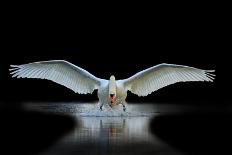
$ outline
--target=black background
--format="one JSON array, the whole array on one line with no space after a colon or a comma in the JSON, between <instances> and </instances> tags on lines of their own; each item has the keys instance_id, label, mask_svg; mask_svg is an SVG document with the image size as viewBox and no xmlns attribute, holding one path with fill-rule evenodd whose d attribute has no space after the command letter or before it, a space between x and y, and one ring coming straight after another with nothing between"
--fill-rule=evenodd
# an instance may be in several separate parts
<instances>
[{"instance_id":1,"label":"black background","mask_svg":"<svg viewBox=\"0 0 232 155\"><path fill-rule=\"evenodd\" d=\"M129 77L137 72L160 63L171 63L191 66L203 69L215 69L217 77L214 83L188 83L173 85L160 90L145 98L139 98L134 95L129 94L128 100L136 100L156 102L167 101L215 101L226 97L223 82L226 84L223 74L226 69L228 57L226 53L222 27L225 22L217 9L211 9L200 8L196 10L189 8L178 10L173 9L168 12L164 11L143 8L143 10L138 9L130 11L126 9L122 12L101 12L97 14L87 12L80 14L71 9L66 16L62 11L43 13L31 10L27 11L21 10L6 13L3 32L3 48L1 51L1 89L3 96L0 98L4 100L35 101L40 101L53 100L57 101L96 100L97 98L96 94L85 96L76 94L66 88L48 81L31 79L11 79L8 70L10 64L22 64L37 61L53 60L57 59L66 60L85 69L96 76L102 78L109 79L110 75L115 75L117 80ZM73 13L74 16L68 16Z\"/></svg>"},{"instance_id":2,"label":"black background","mask_svg":"<svg viewBox=\"0 0 232 155\"><path fill-rule=\"evenodd\" d=\"M192 66L203 69L215 69L216 78L213 83L203 82L181 83L166 87L144 98L140 98L128 92L127 102L142 102L180 104L209 105L210 110L212 104L229 110L229 73L230 51L226 47L229 41L227 40L228 34L227 30L228 22L226 9L221 10L220 5L202 4L178 4L174 5L168 4L161 6L148 4L144 5L127 5L123 4L98 7L89 5L86 9L81 10L82 5L75 5L71 7L53 5L23 4L9 4L2 10L2 27L0 61L0 89L1 95L0 100L2 105L13 107L17 106L24 102L37 101L45 102L50 101L62 102L67 101L93 101L97 100L96 90L93 95L79 95L62 86L46 80L28 79L11 79L8 69L10 64L23 64L36 61L55 60L59 59L68 61L88 71L98 77L108 79L113 74L118 80L129 77L137 72L160 63L169 63ZM207 147L202 150L208 150L213 146L217 147L226 146L225 137L230 137L230 131L224 129L231 129L228 124L231 120L231 115L218 117L215 123L215 117L208 116L206 111L203 117L187 116L161 118L151 122L151 131L161 137L175 145L190 144L188 148L184 145L183 149L195 150L197 144ZM2 108L1 113L1 138L3 143L10 141L6 148L17 147L24 153L29 151L22 146L27 145L31 147L30 153L41 149L44 139L40 139L52 133L53 139L46 138L47 143L53 140L66 130L65 126L70 130L73 122L67 123L70 118L57 118L57 116L48 116L35 113L26 113L16 110L13 114L11 108L8 112ZM43 131L35 137L38 141L31 140L32 131ZM15 128L14 123L9 126L9 122L18 122L18 128L19 134L14 132ZM211 133L216 134L213 144L211 140ZM11 138L19 138L13 145ZM178 126L169 130L176 121ZM189 120L188 126L183 125ZM194 133L189 137L189 131ZM37 123L33 123L36 117ZM51 126L51 122L56 122Z\"/></svg>"}]
</instances>

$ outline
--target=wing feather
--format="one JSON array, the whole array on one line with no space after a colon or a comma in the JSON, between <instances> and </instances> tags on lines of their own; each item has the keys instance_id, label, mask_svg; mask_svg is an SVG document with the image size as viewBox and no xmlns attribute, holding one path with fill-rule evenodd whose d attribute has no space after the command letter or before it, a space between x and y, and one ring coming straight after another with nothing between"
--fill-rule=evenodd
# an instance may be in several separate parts
<instances>
[{"instance_id":1,"label":"wing feather","mask_svg":"<svg viewBox=\"0 0 232 155\"><path fill-rule=\"evenodd\" d=\"M98 78L91 74L85 70L66 61L62 60L52 60L50 61L44 61L36 62L20 65L11 65L10 72L11 75L12 73L12 77L23 78L30 78L45 79L50 80L57 83L62 85L74 91L74 92L82 94L91 93L96 89L98 89L98 88L103 80L103 79Z\"/></svg>"},{"instance_id":2,"label":"wing feather","mask_svg":"<svg viewBox=\"0 0 232 155\"><path fill-rule=\"evenodd\" d=\"M214 78L215 75L213 74L214 70L204 70L192 67L180 65L170 64L166 64L164 63L147 69L138 73L131 77L127 79L121 80L124 85L125 88L133 93L138 95L141 96L146 96L151 93L159 89L164 87L178 82L199 81L206 81L213 82Z\"/></svg>"}]
</instances>

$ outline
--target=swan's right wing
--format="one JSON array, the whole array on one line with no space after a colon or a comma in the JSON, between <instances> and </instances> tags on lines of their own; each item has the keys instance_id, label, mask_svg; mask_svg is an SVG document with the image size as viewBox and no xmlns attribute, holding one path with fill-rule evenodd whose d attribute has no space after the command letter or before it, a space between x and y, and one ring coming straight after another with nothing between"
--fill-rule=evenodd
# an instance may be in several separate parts
<instances>
[{"instance_id":1,"label":"swan's right wing","mask_svg":"<svg viewBox=\"0 0 232 155\"><path fill-rule=\"evenodd\" d=\"M11 65L12 68L10 69L12 76L12 77L25 78L34 78L51 80L52 81L62 85L72 90L77 93L83 94L92 93L96 88L97 90L103 80L96 77L85 70L66 61L62 60L50 60L52 61L47 61L35 62L22 65Z\"/></svg>"},{"instance_id":2,"label":"swan's right wing","mask_svg":"<svg viewBox=\"0 0 232 155\"><path fill-rule=\"evenodd\" d=\"M147 69L142 71L127 79L121 80L126 90L128 90L135 94L139 96L146 96L151 93L159 89L164 87L178 82L197 81L210 81L212 82L214 78L214 74L212 74L213 70L204 70L192 67L180 65L170 64L160 64Z\"/></svg>"}]
</instances>

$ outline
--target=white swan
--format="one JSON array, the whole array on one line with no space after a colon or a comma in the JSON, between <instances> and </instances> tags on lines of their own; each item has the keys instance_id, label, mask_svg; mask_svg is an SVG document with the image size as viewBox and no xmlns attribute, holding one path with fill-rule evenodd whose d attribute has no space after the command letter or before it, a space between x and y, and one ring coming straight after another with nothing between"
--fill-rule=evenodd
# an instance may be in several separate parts
<instances>
[{"instance_id":1,"label":"white swan","mask_svg":"<svg viewBox=\"0 0 232 155\"><path fill-rule=\"evenodd\" d=\"M146 96L151 93L155 91L168 85L173 84L178 82L195 81L208 81L212 82L215 75L210 72L214 72L214 70L204 70L186 66L171 64L160 64L139 72L131 77L127 79L120 80L116 80L114 76L111 76L109 80L101 79L96 77L85 70L66 61L62 60L54 60L48 61L35 62L22 65L11 65L12 68L10 69L12 77L25 78L32 78L47 79L53 81L66 87L72 90L76 93L83 94L92 93L96 88L98 91L98 96L100 103L100 109L102 110L102 105L110 105L110 107L115 105L122 104L124 112L126 109L125 105L125 101L127 94L128 90L135 94L139 96Z\"/></svg>"}]
</instances>

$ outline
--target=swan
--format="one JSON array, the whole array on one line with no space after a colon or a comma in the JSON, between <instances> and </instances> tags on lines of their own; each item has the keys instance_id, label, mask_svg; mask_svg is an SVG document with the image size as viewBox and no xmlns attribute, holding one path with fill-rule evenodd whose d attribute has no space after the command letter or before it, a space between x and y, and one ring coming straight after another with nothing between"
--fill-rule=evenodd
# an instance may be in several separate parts
<instances>
[{"instance_id":1,"label":"swan","mask_svg":"<svg viewBox=\"0 0 232 155\"><path fill-rule=\"evenodd\" d=\"M98 96L100 104L100 110L102 110L103 104L111 108L116 105L122 104L124 112L126 110L125 101L127 94L127 90L139 96L146 96L157 90L164 87L178 82L197 81L206 81L213 82L215 74L213 74L214 70L204 70L192 67L180 65L163 63L149 68L145 70L141 71L130 77L126 79L118 80L112 75L108 80L102 79L95 76L83 69L67 61L63 60L52 60L48 61L33 62L27 64L19 65L10 65L10 74L12 74L12 77L23 78L30 78L47 79L62 85L72 90L76 93L83 94L91 93L95 90L98 90Z\"/></svg>"}]
</instances>

